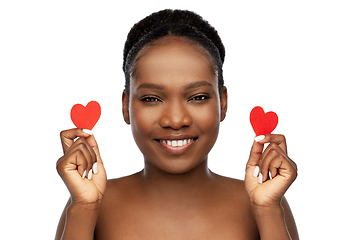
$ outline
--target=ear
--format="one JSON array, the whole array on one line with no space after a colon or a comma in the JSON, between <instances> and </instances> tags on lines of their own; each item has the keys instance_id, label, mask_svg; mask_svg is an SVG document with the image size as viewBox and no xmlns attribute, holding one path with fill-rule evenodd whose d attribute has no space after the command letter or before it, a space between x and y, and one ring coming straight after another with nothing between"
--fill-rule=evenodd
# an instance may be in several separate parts
<instances>
[{"instance_id":1,"label":"ear","mask_svg":"<svg viewBox=\"0 0 360 240\"><path fill-rule=\"evenodd\" d=\"M221 120L222 122L225 118L227 110L227 100L228 98L227 89L224 85L220 95L220 100Z\"/></svg>"},{"instance_id":2,"label":"ear","mask_svg":"<svg viewBox=\"0 0 360 240\"><path fill-rule=\"evenodd\" d=\"M129 97L125 90L124 89L122 96L122 110L124 121L128 124L130 124L129 109Z\"/></svg>"}]
</instances>

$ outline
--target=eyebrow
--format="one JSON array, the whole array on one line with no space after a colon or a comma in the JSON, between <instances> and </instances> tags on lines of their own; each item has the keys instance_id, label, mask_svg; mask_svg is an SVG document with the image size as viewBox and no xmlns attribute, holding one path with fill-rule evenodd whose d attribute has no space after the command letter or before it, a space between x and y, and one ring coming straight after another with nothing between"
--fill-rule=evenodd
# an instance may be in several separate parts
<instances>
[{"instance_id":1,"label":"eyebrow","mask_svg":"<svg viewBox=\"0 0 360 240\"><path fill-rule=\"evenodd\" d=\"M142 88L153 89L160 90L164 90L164 87L160 85L151 83L143 83L141 84L137 87L137 91L138 90Z\"/></svg>"},{"instance_id":2,"label":"eyebrow","mask_svg":"<svg viewBox=\"0 0 360 240\"><path fill-rule=\"evenodd\" d=\"M185 91L192 89L198 88L202 86L209 86L213 87L214 86L210 83L206 81L199 81L192 83L188 84L185 88Z\"/></svg>"},{"instance_id":3,"label":"eyebrow","mask_svg":"<svg viewBox=\"0 0 360 240\"><path fill-rule=\"evenodd\" d=\"M202 86L208 86L212 87L214 86L210 83L206 81L199 81L192 83L188 84L185 88L185 91L189 91L187 90L198 88ZM138 90L142 88L152 89L159 90L164 90L164 87L162 85L151 83L142 83L137 87L137 91Z\"/></svg>"}]
</instances>

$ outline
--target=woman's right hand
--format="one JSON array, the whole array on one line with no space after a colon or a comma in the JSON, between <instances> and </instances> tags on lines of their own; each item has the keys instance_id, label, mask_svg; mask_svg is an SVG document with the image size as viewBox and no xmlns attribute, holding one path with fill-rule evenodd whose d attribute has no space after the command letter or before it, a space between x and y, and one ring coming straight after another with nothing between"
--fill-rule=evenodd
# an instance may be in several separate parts
<instances>
[{"instance_id":1,"label":"woman's right hand","mask_svg":"<svg viewBox=\"0 0 360 240\"><path fill-rule=\"evenodd\" d=\"M80 205L99 208L100 206L105 192L107 179L106 174L101 157L100 156L98 146L94 136L86 131L85 132L81 129L77 128L75 129L65 130L60 133L62 146L63 148L64 154L57 162L57 170L71 194L71 205Z\"/></svg>"}]
</instances>

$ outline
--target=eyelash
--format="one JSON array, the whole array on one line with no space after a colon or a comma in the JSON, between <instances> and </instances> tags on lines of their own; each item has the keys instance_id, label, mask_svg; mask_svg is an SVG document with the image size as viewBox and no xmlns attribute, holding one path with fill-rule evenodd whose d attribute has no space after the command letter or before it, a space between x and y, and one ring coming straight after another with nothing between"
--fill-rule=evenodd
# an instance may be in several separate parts
<instances>
[{"instance_id":1,"label":"eyelash","mask_svg":"<svg viewBox=\"0 0 360 240\"><path fill-rule=\"evenodd\" d=\"M141 98L141 101L146 102L160 102L161 100L159 98L150 96L145 97Z\"/></svg>"},{"instance_id":2,"label":"eyelash","mask_svg":"<svg viewBox=\"0 0 360 240\"><path fill-rule=\"evenodd\" d=\"M199 95L194 96L190 98L189 98L188 102L190 101L194 101L199 102L207 100L211 97L205 94L201 94ZM140 99L141 101L150 103L157 102L161 102L161 100L157 97L149 96L145 96L147 97L144 97Z\"/></svg>"},{"instance_id":3,"label":"eyelash","mask_svg":"<svg viewBox=\"0 0 360 240\"><path fill-rule=\"evenodd\" d=\"M199 94L201 95L197 95L192 97L187 101L204 101L210 98L210 96L203 94Z\"/></svg>"}]
</instances>

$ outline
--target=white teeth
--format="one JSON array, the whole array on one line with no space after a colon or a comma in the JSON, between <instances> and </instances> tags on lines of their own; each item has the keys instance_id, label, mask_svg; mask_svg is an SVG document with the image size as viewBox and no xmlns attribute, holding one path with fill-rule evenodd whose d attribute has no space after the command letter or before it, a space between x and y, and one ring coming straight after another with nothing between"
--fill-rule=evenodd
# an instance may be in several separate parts
<instances>
[{"instance_id":1,"label":"white teeth","mask_svg":"<svg viewBox=\"0 0 360 240\"><path fill-rule=\"evenodd\" d=\"M183 146L193 141L193 139L186 139L182 140L171 140L173 141L167 140L161 140L161 142L167 145L175 147L179 146Z\"/></svg>"}]
</instances>

